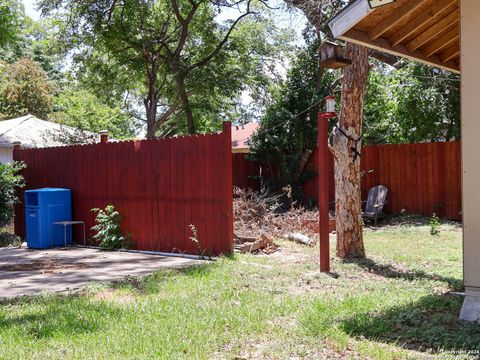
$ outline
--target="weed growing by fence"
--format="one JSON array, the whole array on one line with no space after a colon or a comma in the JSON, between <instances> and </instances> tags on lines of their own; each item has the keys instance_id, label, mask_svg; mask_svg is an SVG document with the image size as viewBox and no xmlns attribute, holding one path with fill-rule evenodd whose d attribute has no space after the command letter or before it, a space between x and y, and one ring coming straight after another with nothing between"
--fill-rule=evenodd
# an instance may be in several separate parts
<instances>
[{"instance_id":1,"label":"weed growing by fence","mask_svg":"<svg viewBox=\"0 0 480 360\"><path fill-rule=\"evenodd\" d=\"M434 212L432 216L430 219L429 223L430 229L430 233L432 236L436 236L440 234L440 223L439 219L435 213Z\"/></svg>"},{"instance_id":2,"label":"weed growing by fence","mask_svg":"<svg viewBox=\"0 0 480 360\"><path fill-rule=\"evenodd\" d=\"M132 244L130 240L130 234L124 235L121 229L120 223L122 219L120 214L113 205L108 205L105 209L93 208L91 211L97 214L95 221L96 225L91 228L97 233L92 238L99 242L100 247L104 250L112 250L122 248L130 248Z\"/></svg>"},{"instance_id":3,"label":"weed growing by fence","mask_svg":"<svg viewBox=\"0 0 480 360\"><path fill-rule=\"evenodd\" d=\"M202 247L199 240L198 236L198 232L196 227L194 224L190 224L189 227L193 235L188 238L195 244L195 245L200 258L207 258L212 256L212 255L207 253L207 250Z\"/></svg>"}]
</instances>

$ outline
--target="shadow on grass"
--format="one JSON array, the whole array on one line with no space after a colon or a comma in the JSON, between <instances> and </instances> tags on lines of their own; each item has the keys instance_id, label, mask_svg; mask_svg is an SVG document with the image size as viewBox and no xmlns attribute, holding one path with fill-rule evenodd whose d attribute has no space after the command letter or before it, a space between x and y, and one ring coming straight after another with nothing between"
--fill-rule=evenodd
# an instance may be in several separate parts
<instances>
[{"instance_id":1,"label":"shadow on grass","mask_svg":"<svg viewBox=\"0 0 480 360\"><path fill-rule=\"evenodd\" d=\"M391 308L381 313L363 313L344 320L339 324L345 333L358 337L364 337L374 341L396 344L407 349L422 351L431 351L435 352L461 350L467 351L480 350L480 325L460 321L458 318L463 300L463 296L452 294L444 295L430 295L410 304Z\"/></svg>"},{"instance_id":2,"label":"shadow on grass","mask_svg":"<svg viewBox=\"0 0 480 360\"><path fill-rule=\"evenodd\" d=\"M16 332L19 336L32 338L36 340L53 337L75 336L82 333L101 332L107 320L113 318L119 318L121 314L121 308L102 302L95 302L82 295L47 295L45 296L28 296L0 302L0 335L8 330Z\"/></svg>"},{"instance_id":3,"label":"shadow on grass","mask_svg":"<svg viewBox=\"0 0 480 360\"><path fill-rule=\"evenodd\" d=\"M218 266L214 261L198 265L188 266L175 269L162 269L157 271L152 274L140 277L127 276L123 279L111 282L108 286L113 289L126 289L138 295L147 294L154 294L160 291L166 283L174 279L178 280L178 275L198 278L207 276Z\"/></svg>"},{"instance_id":4,"label":"shadow on grass","mask_svg":"<svg viewBox=\"0 0 480 360\"><path fill-rule=\"evenodd\" d=\"M363 259L352 259L343 261L346 263L353 263L366 270L377 275L389 278L396 278L410 281L419 280L426 280L446 282L452 291L463 291L464 287L463 281L461 279L450 277L446 277L434 274L430 274L422 270L399 269L389 264L378 264L375 260L368 258Z\"/></svg>"},{"instance_id":5,"label":"shadow on grass","mask_svg":"<svg viewBox=\"0 0 480 360\"><path fill-rule=\"evenodd\" d=\"M109 289L124 289L130 291L132 295L139 295L152 294L162 291L164 284L169 281L176 281L179 275L189 277L199 277L208 276L216 266L215 262L209 262L201 265L175 269L162 269L148 276L138 277L126 277L120 281L101 283L99 288L90 293L83 292L68 294L60 294L52 293L19 297L0 301L0 334L11 331L19 336L40 340L47 338L59 338L73 336L83 333L93 333L103 331L108 324L117 323L126 315L123 307L116 303L95 298L96 294Z\"/></svg>"}]
</instances>

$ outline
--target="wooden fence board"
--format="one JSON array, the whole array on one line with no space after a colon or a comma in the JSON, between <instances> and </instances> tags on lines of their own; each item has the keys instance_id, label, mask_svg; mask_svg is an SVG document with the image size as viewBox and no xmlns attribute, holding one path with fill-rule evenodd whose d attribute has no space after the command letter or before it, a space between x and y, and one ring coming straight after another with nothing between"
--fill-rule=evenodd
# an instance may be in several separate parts
<instances>
[{"instance_id":1,"label":"wooden fence board","mask_svg":"<svg viewBox=\"0 0 480 360\"><path fill-rule=\"evenodd\" d=\"M94 223L94 215L90 210L95 207L103 208L109 204L114 204L123 217L122 226L124 231L131 233L135 249L175 252L197 253L197 248L190 238L192 234L189 224L198 226L198 235L204 248L214 255L231 253L233 245L233 228L228 213L232 206L232 197L228 190L232 189L232 164L230 138L230 123L221 133L170 139L129 141L51 148L14 150L14 159L24 161L28 166L23 172L27 185L18 195L22 200L24 190L46 187L64 187L72 190L73 217L77 220L84 220L88 231ZM23 202L15 208L15 234L25 237L25 212ZM79 240L79 233L75 231L75 241Z\"/></svg>"},{"instance_id":2,"label":"wooden fence board","mask_svg":"<svg viewBox=\"0 0 480 360\"><path fill-rule=\"evenodd\" d=\"M439 216L454 220L461 220L461 173L460 142L444 142L440 143L384 145L367 146L362 149L361 168L366 172L362 180L362 198L366 200L369 188L381 184L389 187L388 204L385 210L391 213L400 213L404 208L407 213L414 213L429 216L435 211ZM241 176L239 171L234 171L234 184L241 187L247 177L253 174L247 170L252 168L242 163L251 162L238 154L233 155L233 169L247 169ZM317 198L316 176L306 181L303 187L305 198ZM307 169L316 171L316 149L311 156L307 165ZM330 200L334 200L333 170L331 175ZM367 172L373 170L372 174ZM333 164L332 156L330 160Z\"/></svg>"}]
</instances>

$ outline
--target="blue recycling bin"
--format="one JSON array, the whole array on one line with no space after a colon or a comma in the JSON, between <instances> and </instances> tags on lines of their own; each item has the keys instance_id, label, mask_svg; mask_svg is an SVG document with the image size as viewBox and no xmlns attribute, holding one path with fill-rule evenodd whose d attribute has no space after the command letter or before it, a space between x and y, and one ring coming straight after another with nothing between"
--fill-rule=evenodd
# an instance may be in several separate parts
<instances>
[{"instance_id":1,"label":"blue recycling bin","mask_svg":"<svg viewBox=\"0 0 480 360\"><path fill-rule=\"evenodd\" d=\"M53 246L63 246L65 242L64 226L52 226L53 222L64 221L72 221L71 189L55 188L40 188L42 189L29 190L25 191L25 202L24 200L26 215L26 240L29 248L42 249L50 248ZM71 245L72 241L72 236L70 227L68 227L66 235L67 245Z\"/></svg>"}]
</instances>

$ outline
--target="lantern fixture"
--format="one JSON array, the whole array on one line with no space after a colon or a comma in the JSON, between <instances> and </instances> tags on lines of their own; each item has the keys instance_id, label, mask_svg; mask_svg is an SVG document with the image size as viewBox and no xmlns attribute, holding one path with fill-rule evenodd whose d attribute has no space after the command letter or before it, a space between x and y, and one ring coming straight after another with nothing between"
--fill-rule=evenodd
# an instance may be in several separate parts
<instances>
[{"instance_id":1,"label":"lantern fixture","mask_svg":"<svg viewBox=\"0 0 480 360\"><path fill-rule=\"evenodd\" d=\"M374 9L388 4L394 3L397 0L369 0L368 3L369 1L370 8Z\"/></svg>"},{"instance_id":2,"label":"lantern fixture","mask_svg":"<svg viewBox=\"0 0 480 360\"><path fill-rule=\"evenodd\" d=\"M335 102L335 98L332 96L327 96L326 99L326 112L329 113L335 113L335 106L336 106Z\"/></svg>"},{"instance_id":3,"label":"lantern fixture","mask_svg":"<svg viewBox=\"0 0 480 360\"><path fill-rule=\"evenodd\" d=\"M319 114L320 118L327 119L335 118L337 115L335 111L335 106L336 108L335 102L335 98L332 96L327 96L325 99L325 112L320 112Z\"/></svg>"}]
</instances>

